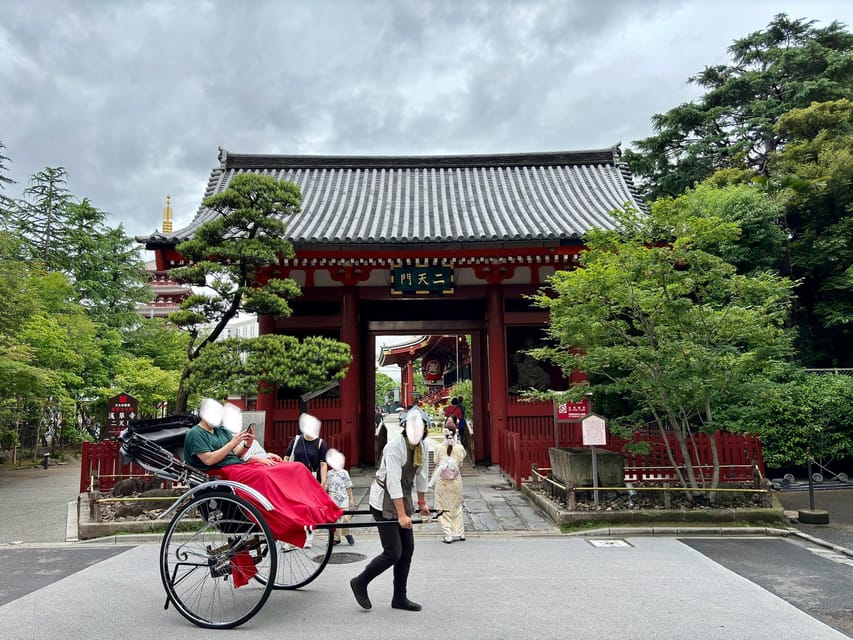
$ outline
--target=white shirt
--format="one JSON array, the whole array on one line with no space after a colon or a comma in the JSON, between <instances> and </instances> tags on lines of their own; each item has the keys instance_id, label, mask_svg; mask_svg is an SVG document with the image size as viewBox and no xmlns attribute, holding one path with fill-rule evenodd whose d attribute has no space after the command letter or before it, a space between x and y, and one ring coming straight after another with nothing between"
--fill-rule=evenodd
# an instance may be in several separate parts
<instances>
[{"instance_id":1,"label":"white shirt","mask_svg":"<svg viewBox=\"0 0 853 640\"><path fill-rule=\"evenodd\" d=\"M404 434L388 442L383 451L381 463L376 475L377 479L384 479L386 489L382 488L375 479L371 485L369 503L372 508L382 511L383 507L384 492L387 488L390 499L403 498L403 491L401 483L402 469L406 462L408 453L408 442ZM416 471L414 481L415 491L426 493L428 486L428 449L425 437L420 444L423 456L423 464Z\"/></svg>"}]
</instances>

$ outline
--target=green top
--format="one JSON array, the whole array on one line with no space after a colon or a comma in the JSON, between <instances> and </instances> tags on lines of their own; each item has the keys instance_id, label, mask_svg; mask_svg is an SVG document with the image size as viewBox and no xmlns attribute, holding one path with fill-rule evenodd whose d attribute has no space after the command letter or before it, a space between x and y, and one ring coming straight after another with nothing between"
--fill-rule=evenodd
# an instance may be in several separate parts
<instances>
[{"instance_id":1,"label":"green top","mask_svg":"<svg viewBox=\"0 0 853 640\"><path fill-rule=\"evenodd\" d=\"M232 451L228 452L224 459L212 466L208 466L201 462L196 454L201 453L215 451L228 444L232 437L231 433L222 426L215 427L212 434L197 424L190 429L185 436L184 449L184 460L190 465L203 471L213 468L219 468L234 464L242 464L242 460Z\"/></svg>"}]
</instances>

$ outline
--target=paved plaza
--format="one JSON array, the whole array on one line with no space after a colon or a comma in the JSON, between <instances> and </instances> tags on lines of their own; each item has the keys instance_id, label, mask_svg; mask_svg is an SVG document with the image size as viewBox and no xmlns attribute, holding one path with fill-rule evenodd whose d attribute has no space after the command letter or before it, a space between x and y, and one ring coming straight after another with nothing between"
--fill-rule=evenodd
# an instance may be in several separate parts
<instances>
[{"instance_id":1,"label":"paved plaza","mask_svg":"<svg viewBox=\"0 0 853 640\"><path fill-rule=\"evenodd\" d=\"M67 542L73 535L72 515L80 468L74 462L60 467L0 471L0 569L5 574L0 593L0 615L4 621L2 637L45 640L53 638L191 638L248 634L259 639L287 636L368 640L409 637L413 630L452 639L535 638L667 638L798 640L802 638L839 640L853 635L853 559L818 537L827 534L846 540L849 517L832 512L850 504L851 492L823 492L817 499L832 515L833 527L785 537L721 535L704 537L636 536L616 531L588 536L565 536L511 487L495 468L478 468L464 477L467 541L443 545L437 522L419 526L409 595L425 607L420 614L390 609L391 575L382 575L370 587L373 610L362 611L353 600L347 583L381 547L374 529L358 529L356 544L335 547L332 561L315 581L299 591L274 591L261 612L242 627L231 631L205 632L191 625L172 608L164 612L165 595L158 571L159 547L156 536L119 536L91 542ZM371 473L354 473L356 498L364 507Z\"/></svg>"}]
</instances>

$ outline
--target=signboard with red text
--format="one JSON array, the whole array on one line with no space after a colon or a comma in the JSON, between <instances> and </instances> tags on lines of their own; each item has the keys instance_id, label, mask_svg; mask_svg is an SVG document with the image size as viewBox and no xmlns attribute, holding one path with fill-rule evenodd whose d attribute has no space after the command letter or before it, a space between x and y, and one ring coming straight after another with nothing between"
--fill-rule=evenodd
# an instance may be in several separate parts
<instances>
[{"instance_id":1,"label":"signboard with red text","mask_svg":"<svg viewBox=\"0 0 853 640\"><path fill-rule=\"evenodd\" d=\"M109 437L117 437L123 430L127 428L131 420L135 420L138 416L138 400L129 394L125 393L121 393L108 399L107 427Z\"/></svg>"}]
</instances>

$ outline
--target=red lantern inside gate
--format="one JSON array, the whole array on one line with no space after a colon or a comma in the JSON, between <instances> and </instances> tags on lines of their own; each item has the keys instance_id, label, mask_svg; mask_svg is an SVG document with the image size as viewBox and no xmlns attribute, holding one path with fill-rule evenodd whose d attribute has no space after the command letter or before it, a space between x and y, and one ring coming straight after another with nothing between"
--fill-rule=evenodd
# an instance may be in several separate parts
<instances>
[{"instance_id":1,"label":"red lantern inside gate","mask_svg":"<svg viewBox=\"0 0 853 640\"><path fill-rule=\"evenodd\" d=\"M429 357L424 359L423 366L424 378L426 382L435 382L442 379L443 367L442 361L436 357Z\"/></svg>"}]
</instances>

